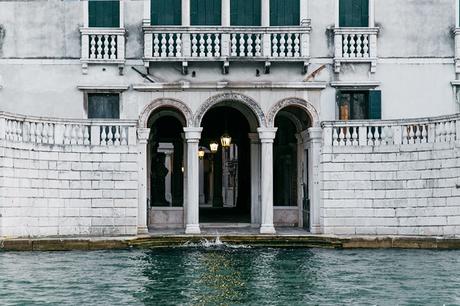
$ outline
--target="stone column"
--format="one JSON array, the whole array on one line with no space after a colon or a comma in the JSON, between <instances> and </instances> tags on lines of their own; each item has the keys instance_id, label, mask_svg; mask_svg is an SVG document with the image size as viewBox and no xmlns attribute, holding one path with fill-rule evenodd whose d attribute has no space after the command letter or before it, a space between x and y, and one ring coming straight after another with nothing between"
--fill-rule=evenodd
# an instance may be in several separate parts
<instances>
[{"instance_id":1,"label":"stone column","mask_svg":"<svg viewBox=\"0 0 460 306\"><path fill-rule=\"evenodd\" d=\"M261 225L261 220L260 183L260 143L259 138L257 133L249 133L250 143L250 154L251 162L250 160L251 174L251 223L254 225Z\"/></svg>"},{"instance_id":2,"label":"stone column","mask_svg":"<svg viewBox=\"0 0 460 306\"><path fill-rule=\"evenodd\" d=\"M262 0L261 7L261 26L265 27L269 27L270 25L270 0Z\"/></svg>"},{"instance_id":3,"label":"stone column","mask_svg":"<svg viewBox=\"0 0 460 306\"><path fill-rule=\"evenodd\" d=\"M320 194L321 190L320 179L320 171L321 149L322 133L322 129L318 127L313 127L308 130L308 139L309 137L308 145L309 163L308 167L310 184L309 182L310 206L310 226L311 232L317 234L321 233L321 222L320 218L321 214L321 203Z\"/></svg>"},{"instance_id":4,"label":"stone column","mask_svg":"<svg viewBox=\"0 0 460 306\"><path fill-rule=\"evenodd\" d=\"M187 188L186 211L186 223L185 234L200 234L199 217L199 156L198 158L199 141L201 136L202 128L188 127L184 129L187 146L187 166L186 170L187 174Z\"/></svg>"},{"instance_id":5,"label":"stone column","mask_svg":"<svg viewBox=\"0 0 460 306\"><path fill-rule=\"evenodd\" d=\"M148 233L147 220L147 209L148 211L147 202L147 146L150 133L150 129L146 128L139 128L138 131L138 196L138 234L144 234Z\"/></svg>"},{"instance_id":6,"label":"stone column","mask_svg":"<svg viewBox=\"0 0 460 306\"><path fill-rule=\"evenodd\" d=\"M258 131L261 144L261 196L262 200L261 207L261 221L260 234L276 234L273 221L273 177L273 144L276 134L277 128L259 128Z\"/></svg>"}]
</instances>

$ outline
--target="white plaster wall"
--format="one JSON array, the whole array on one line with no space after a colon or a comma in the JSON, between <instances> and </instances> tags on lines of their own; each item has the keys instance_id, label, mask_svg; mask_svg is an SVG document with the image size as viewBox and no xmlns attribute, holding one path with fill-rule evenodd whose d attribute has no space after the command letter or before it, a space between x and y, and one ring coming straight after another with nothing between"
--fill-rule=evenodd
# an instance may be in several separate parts
<instances>
[{"instance_id":1,"label":"white plaster wall","mask_svg":"<svg viewBox=\"0 0 460 306\"><path fill-rule=\"evenodd\" d=\"M133 235L137 234L138 192L138 171L136 147L112 147L108 150L101 147L94 147L37 145L0 141L0 234L4 237L58 236L88 236Z\"/></svg>"},{"instance_id":2,"label":"white plaster wall","mask_svg":"<svg viewBox=\"0 0 460 306\"><path fill-rule=\"evenodd\" d=\"M375 147L324 147L322 155L322 221L324 233L328 234L365 235L436 235L445 236L460 235L460 173L460 141L444 143Z\"/></svg>"}]
</instances>

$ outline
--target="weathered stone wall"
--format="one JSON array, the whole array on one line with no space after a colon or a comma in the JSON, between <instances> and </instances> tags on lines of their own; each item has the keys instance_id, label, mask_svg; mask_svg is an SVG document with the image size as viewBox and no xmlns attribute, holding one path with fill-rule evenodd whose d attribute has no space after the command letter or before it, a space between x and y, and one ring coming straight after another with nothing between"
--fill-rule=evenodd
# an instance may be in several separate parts
<instances>
[{"instance_id":1,"label":"weathered stone wall","mask_svg":"<svg viewBox=\"0 0 460 306\"><path fill-rule=\"evenodd\" d=\"M138 179L137 152L135 146L106 147L83 146L75 145L71 146L23 143L16 143L0 140L0 236L9 237L88 235L133 235L137 234L138 192Z\"/></svg>"},{"instance_id":2,"label":"weathered stone wall","mask_svg":"<svg viewBox=\"0 0 460 306\"><path fill-rule=\"evenodd\" d=\"M427 143L375 146L327 146L322 149L322 198L323 204L321 216L325 234L370 235L460 235L460 140L444 143Z\"/></svg>"}]
</instances>

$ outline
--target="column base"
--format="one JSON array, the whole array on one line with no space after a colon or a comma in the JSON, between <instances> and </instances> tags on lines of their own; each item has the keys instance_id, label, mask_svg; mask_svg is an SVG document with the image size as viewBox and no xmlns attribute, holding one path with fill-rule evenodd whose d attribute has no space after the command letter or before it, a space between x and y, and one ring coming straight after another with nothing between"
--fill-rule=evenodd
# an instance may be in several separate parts
<instances>
[{"instance_id":1,"label":"column base","mask_svg":"<svg viewBox=\"0 0 460 306\"><path fill-rule=\"evenodd\" d=\"M201 232L199 224L187 224L185 230L185 234L201 234Z\"/></svg>"},{"instance_id":2,"label":"column base","mask_svg":"<svg viewBox=\"0 0 460 306\"><path fill-rule=\"evenodd\" d=\"M148 227L144 226L138 226L137 229L137 233L140 234L148 234L149 232Z\"/></svg>"},{"instance_id":3,"label":"column base","mask_svg":"<svg viewBox=\"0 0 460 306\"><path fill-rule=\"evenodd\" d=\"M276 231L273 225L261 225L260 230L260 234L276 234Z\"/></svg>"},{"instance_id":4,"label":"column base","mask_svg":"<svg viewBox=\"0 0 460 306\"><path fill-rule=\"evenodd\" d=\"M315 234L321 234L321 229L319 225L312 225L310 231L310 233Z\"/></svg>"}]
</instances>

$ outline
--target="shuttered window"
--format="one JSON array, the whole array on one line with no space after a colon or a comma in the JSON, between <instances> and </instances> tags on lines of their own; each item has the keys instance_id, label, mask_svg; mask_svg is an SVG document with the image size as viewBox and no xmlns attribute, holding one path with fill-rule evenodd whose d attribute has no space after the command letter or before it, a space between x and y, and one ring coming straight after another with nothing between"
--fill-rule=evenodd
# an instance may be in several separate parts
<instances>
[{"instance_id":1,"label":"shuttered window","mask_svg":"<svg viewBox=\"0 0 460 306\"><path fill-rule=\"evenodd\" d=\"M181 0L151 0L151 25L181 25Z\"/></svg>"},{"instance_id":2,"label":"shuttered window","mask_svg":"<svg viewBox=\"0 0 460 306\"><path fill-rule=\"evenodd\" d=\"M99 93L93 94L88 94L88 119L120 119L119 102L119 94Z\"/></svg>"},{"instance_id":3,"label":"shuttered window","mask_svg":"<svg viewBox=\"0 0 460 306\"><path fill-rule=\"evenodd\" d=\"M200 26L209 25L221 25L221 0L191 0L190 4L191 14L191 25L196 25Z\"/></svg>"},{"instance_id":4,"label":"shuttered window","mask_svg":"<svg viewBox=\"0 0 460 306\"><path fill-rule=\"evenodd\" d=\"M91 27L120 27L120 5L119 1L102 1L90 0L88 5L89 25Z\"/></svg>"},{"instance_id":5,"label":"shuttered window","mask_svg":"<svg viewBox=\"0 0 460 306\"><path fill-rule=\"evenodd\" d=\"M261 26L261 0L231 0L231 25L236 26Z\"/></svg>"},{"instance_id":6,"label":"shuttered window","mask_svg":"<svg viewBox=\"0 0 460 306\"><path fill-rule=\"evenodd\" d=\"M300 25L300 0L270 0L270 22L271 26L296 26Z\"/></svg>"},{"instance_id":7,"label":"shuttered window","mask_svg":"<svg viewBox=\"0 0 460 306\"><path fill-rule=\"evenodd\" d=\"M338 92L339 120L356 120L377 119L381 119L381 91L375 90L370 91L342 91Z\"/></svg>"},{"instance_id":8,"label":"shuttered window","mask_svg":"<svg viewBox=\"0 0 460 306\"><path fill-rule=\"evenodd\" d=\"M368 0L340 0L339 9L339 27L369 27L369 7Z\"/></svg>"}]
</instances>

